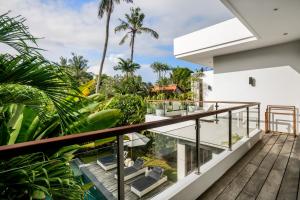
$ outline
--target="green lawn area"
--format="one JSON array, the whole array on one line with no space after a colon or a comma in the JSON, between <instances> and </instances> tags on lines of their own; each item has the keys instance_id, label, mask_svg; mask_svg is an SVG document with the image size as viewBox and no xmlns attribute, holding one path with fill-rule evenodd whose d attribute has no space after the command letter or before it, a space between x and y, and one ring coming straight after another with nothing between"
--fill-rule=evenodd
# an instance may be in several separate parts
<instances>
[{"instance_id":1,"label":"green lawn area","mask_svg":"<svg viewBox=\"0 0 300 200\"><path fill-rule=\"evenodd\" d=\"M80 160L84 163L87 164L93 162L95 162L99 157L103 157L106 156L111 155L111 152L109 151L104 151L98 154L97 153L90 155L83 155L79 156Z\"/></svg>"},{"instance_id":2,"label":"green lawn area","mask_svg":"<svg viewBox=\"0 0 300 200\"><path fill-rule=\"evenodd\" d=\"M145 160L145 166L157 166L162 168L166 171L163 173L167 176L169 181L176 182L177 180L177 169L171 166L164 160L143 156L142 158Z\"/></svg>"}]
</instances>

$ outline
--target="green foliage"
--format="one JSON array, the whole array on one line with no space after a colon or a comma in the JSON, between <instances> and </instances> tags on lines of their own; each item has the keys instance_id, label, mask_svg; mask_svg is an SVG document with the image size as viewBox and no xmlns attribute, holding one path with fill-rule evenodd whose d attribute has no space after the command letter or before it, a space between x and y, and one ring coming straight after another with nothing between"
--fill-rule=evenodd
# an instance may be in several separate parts
<instances>
[{"instance_id":1,"label":"green foliage","mask_svg":"<svg viewBox=\"0 0 300 200\"><path fill-rule=\"evenodd\" d=\"M173 83L178 85L179 87L185 91L186 91L190 90L191 86L191 74L194 72L187 68L177 67L175 68L173 68L172 71L171 77L170 77Z\"/></svg>"},{"instance_id":2,"label":"green foliage","mask_svg":"<svg viewBox=\"0 0 300 200\"><path fill-rule=\"evenodd\" d=\"M114 10L115 5L120 3L122 0L101 0L99 5L98 8L98 17L101 18L106 14L106 23L104 45L102 57L100 64L99 75L98 73L96 88L96 93L99 93L100 85L102 81L102 74L105 61L108 44L109 36L109 32L110 22L111 16ZM123 1L127 3L131 3L134 1L132 0L123 0Z\"/></svg>"},{"instance_id":3,"label":"green foliage","mask_svg":"<svg viewBox=\"0 0 300 200\"><path fill-rule=\"evenodd\" d=\"M59 65L68 73L71 75L78 84L79 85L85 84L86 83L93 79L93 75L87 72L88 66L88 60L86 60L83 56L72 53L72 57L68 59L63 57L60 57L60 61Z\"/></svg>"},{"instance_id":4,"label":"green foliage","mask_svg":"<svg viewBox=\"0 0 300 200\"><path fill-rule=\"evenodd\" d=\"M146 106L143 100L140 96L136 95L132 95L126 94L128 95L118 95L114 97L106 104L105 109L119 109L121 112L121 118L118 124L121 125L126 125L139 123L144 122L144 118L146 113Z\"/></svg>"},{"instance_id":5,"label":"green foliage","mask_svg":"<svg viewBox=\"0 0 300 200\"><path fill-rule=\"evenodd\" d=\"M165 77L167 71L171 70L171 68L168 64L157 62L155 62L150 65L150 66L153 70L154 72L158 74L158 82L163 78Z\"/></svg>"},{"instance_id":6,"label":"green foliage","mask_svg":"<svg viewBox=\"0 0 300 200\"><path fill-rule=\"evenodd\" d=\"M161 77L159 80L158 79L156 83L159 85L163 86L172 84L172 80L169 78L165 77Z\"/></svg>"},{"instance_id":7,"label":"green foliage","mask_svg":"<svg viewBox=\"0 0 300 200\"><path fill-rule=\"evenodd\" d=\"M33 109L39 109L39 114L45 114L43 111L45 107L50 106L56 111L61 121L61 125L66 127L68 123L74 120L74 116L68 114L73 111L73 100L67 97L74 96L72 97L78 96L78 90L73 84L73 80L56 66L41 58L33 57L29 58L28 56L20 55L15 57L6 55L0 55L0 106L4 106L12 104L22 104L30 107Z\"/></svg>"},{"instance_id":8,"label":"green foliage","mask_svg":"<svg viewBox=\"0 0 300 200\"><path fill-rule=\"evenodd\" d=\"M145 14L140 11L142 10L138 7L136 8L130 8L130 14L125 14L125 20L118 19L122 23L115 28L115 32L123 31L127 31L125 35L122 39L119 44L121 45L124 44L128 37L132 37L130 39L131 55L131 59L129 60L133 61L133 55L134 51L135 39L136 35L143 34L141 33L146 33L150 34L153 38L157 39L159 38L159 34L151 28L145 27L143 23L145 18Z\"/></svg>"},{"instance_id":9,"label":"green foliage","mask_svg":"<svg viewBox=\"0 0 300 200\"><path fill-rule=\"evenodd\" d=\"M37 38L31 35L29 31L28 32L28 27L24 25L25 20L26 19L19 16L15 17L10 17L8 16L9 12L0 15L0 43L6 44L14 49L19 53L25 55L33 54L36 55L40 55L38 51L37 44L36 42Z\"/></svg>"},{"instance_id":10,"label":"green foliage","mask_svg":"<svg viewBox=\"0 0 300 200\"><path fill-rule=\"evenodd\" d=\"M105 110L100 111L87 115L89 116L86 116L81 120L75 123L74 124L74 125L78 131L79 132L94 131L112 127L116 126L118 122L121 118L121 114L119 110L117 109L107 109Z\"/></svg>"},{"instance_id":11,"label":"green foliage","mask_svg":"<svg viewBox=\"0 0 300 200\"><path fill-rule=\"evenodd\" d=\"M116 76L113 83L111 83L114 91L115 91L116 94L123 94L121 95L130 94L135 94L144 97L148 95L149 95L151 86L151 84L148 84L142 81L142 79L140 76L136 76L125 78L117 76Z\"/></svg>"},{"instance_id":12,"label":"green foliage","mask_svg":"<svg viewBox=\"0 0 300 200\"><path fill-rule=\"evenodd\" d=\"M83 199L83 191L79 183L74 178L72 170L66 161L66 160L61 157L53 156L53 160L48 158L42 154L38 153L27 155L19 156L6 161L1 161L0 164L0 199L45 199L46 196L50 197L54 199L78 200Z\"/></svg>"},{"instance_id":13,"label":"green foliage","mask_svg":"<svg viewBox=\"0 0 300 200\"><path fill-rule=\"evenodd\" d=\"M105 14L112 13L114 9L115 4L119 4L121 0L101 0L101 1L98 8L98 17L102 18L104 15ZM122 0L127 3L131 3L134 1L130 0Z\"/></svg>"},{"instance_id":14,"label":"green foliage","mask_svg":"<svg viewBox=\"0 0 300 200\"><path fill-rule=\"evenodd\" d=\"M135 63L128 59L129 60L125 60L121 58L119 58L119 61L117 65L115 67L114 65L114 70L121 71L123 73L125 73L127 79L130 75L131 77L133 76L135 71L141 67L139 64Z\"/></svg>"}]
</instances>

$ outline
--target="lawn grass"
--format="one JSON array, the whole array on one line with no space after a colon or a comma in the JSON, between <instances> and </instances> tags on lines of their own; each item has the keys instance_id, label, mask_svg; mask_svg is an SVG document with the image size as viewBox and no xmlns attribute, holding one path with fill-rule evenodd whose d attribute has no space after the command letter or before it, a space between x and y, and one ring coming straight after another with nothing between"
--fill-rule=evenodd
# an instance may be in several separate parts
<instances>
[{"instance_id":1,"label":"lawn grass","mask_svg":"<svg viewBox=\"0 0 300 200\"><path fill-rule=\"evenodd\" d=\"M164 160L143 156L142 158L145 160L145 166L157 166L163 168L165 170L164 173L168 178L169 181L176 182L177 180L177 169L171 166Z\"/></svg>"},{"instance_id":2,"label":"lawn grass","mask_svg":"<svg viewBox=\"0 0 300 200\"><path fill-rule=\"evenodd\" d=\"M106 156L111 155L111 152L109 151L104 151L100 153L96 153L91 155L83 155L83 154L80 156L79 157L82 162L86 164L93 162L95 162L99 157L103 157Z\"/></svg>"}]
</instances>

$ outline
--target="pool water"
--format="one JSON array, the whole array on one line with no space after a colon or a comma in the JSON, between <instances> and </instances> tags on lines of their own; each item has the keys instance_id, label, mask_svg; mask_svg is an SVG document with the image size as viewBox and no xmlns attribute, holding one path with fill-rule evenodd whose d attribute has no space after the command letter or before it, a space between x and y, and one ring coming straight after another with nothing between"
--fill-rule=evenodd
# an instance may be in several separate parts
<instances>
[{"instance_id":1,"label":"pool water","mask_svg":"<svg viewBox=\"0 0 300 200\"><path fill-rule=\"evenodd\" d=\"M84 193L84 200L106 200L105 196L94 186L92 186L89 190ZM79 182L83 183L81 184L86 184L91 183L91 182L88 177L85 176L80 170L75 163L71 162L70 161L70 165L73 171L75 176Z\"/></svg>"},{"instance_id":2,"label":"pool water","mask_svg":"<svg viewBox=\"0 0 300 200\"><path fill-rule=\"evenodd\" d=\"M86 200L106 200L106 199L102 193L94 186L92 187L86 192L85 191L84 198ZM84 184L90 183L91 182L85 175L81 175L81 177L80 177Z\"/></svg>"}]
</instances>

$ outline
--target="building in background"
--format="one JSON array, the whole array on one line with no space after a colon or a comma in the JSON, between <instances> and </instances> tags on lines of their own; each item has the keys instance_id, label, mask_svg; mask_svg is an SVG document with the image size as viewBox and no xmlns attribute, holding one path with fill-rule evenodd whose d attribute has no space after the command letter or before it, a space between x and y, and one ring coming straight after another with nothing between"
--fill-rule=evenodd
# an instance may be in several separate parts
<instances>
[{"instance_id":1,"label":"building in background","mask_svg":"<svg viewBox=\"0 0 300 200\"><path fill-rule=\"evenodd\" d=\"M174 53L176 58L202 65L213 67L214 71L213 78L212 91L207 91L204 100L253 101L261 102L261 119L264 120L264 115L267 105L288 105L300 107L300 93L298 92L300 84L300 28L299 24L300 14L300 1L296 0L284 1L277 0L267 1L254 0L250 1L244 0L222 0L223 4L237 17L226 21L174 39ZM274 128L280 131L289 132L293 131L292 116L275 116L274 119L275 124Z\"/></svg>"}]
</instances>

